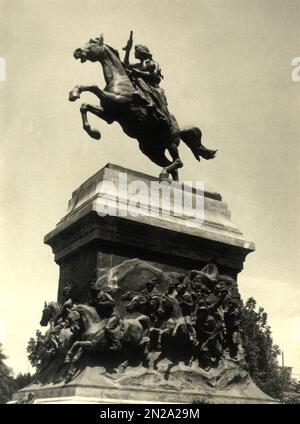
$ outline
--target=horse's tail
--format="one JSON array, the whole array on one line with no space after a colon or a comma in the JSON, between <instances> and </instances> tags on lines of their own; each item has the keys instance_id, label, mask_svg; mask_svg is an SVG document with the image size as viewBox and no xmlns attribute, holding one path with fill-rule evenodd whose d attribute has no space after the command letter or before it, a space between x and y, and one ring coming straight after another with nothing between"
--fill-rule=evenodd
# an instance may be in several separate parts
<instances>
[{"instance_id":1,"label":"horse's tail","mask_svg":"<svg viewBox=\"0 0 300 424\"><path fill-rule=\"evenodd\" d=\"M151 324L150 318L149 317L145 315L140 315L142 316L137 317L138 322L141 324L144 330L148 330L150 328Z\"/></svg>"},{"instance_id":2,"label":"horse's tail","mask_svg":"<svg viewBox=\"0 0 300 424\"><path fill-rule=\"evenodd\" d=\"M201 143L202 133L200 129L196 127L188 127L180 130L180 137L183 142L190 148L193 154L199 162L201 157L207 160L212 159L215 157L217 150L208 149Z\"/></svg>"}]
</instances>

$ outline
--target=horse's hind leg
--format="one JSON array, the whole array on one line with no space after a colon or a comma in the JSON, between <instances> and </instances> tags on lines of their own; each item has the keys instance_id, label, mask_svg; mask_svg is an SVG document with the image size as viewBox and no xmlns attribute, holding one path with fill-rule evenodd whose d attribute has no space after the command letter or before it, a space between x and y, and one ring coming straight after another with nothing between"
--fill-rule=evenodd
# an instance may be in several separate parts
<instances>
[{"instance_id":1,"label":"horse's hind leg","mask_svg":"<svg viewBox=\"0 0 300 424\"><path fill-rule=\"evenodd\" d=\"M83 127L86 132L93 138L99 140L101 137L100 131L96 129L91 128L87 118L87 113L90 112L109 123L109 124L113 122L113 120L108 117L101 106L96 106L84 103L80 106L80 110L82 118Z\"/></svg>"},{"instance_id":2,"label":"horse's hind leg","mask_svg":"<svg viewBox=\"0 0 300 424\"><path fill-rule=\"evenodd\" d=\"M66 382L70 381L74 376L78 369L76 364L77 364L83 353L83 347L79 347L71 362L70 367L66 376Z\"/></svg>"},{"instance_id":3,"label":"horse's hind leg","mask_svg":"<svg viewBox=\"0 0 300 424\"><path fill-rule=\"evenodd\" d=\"M173 160L173 162L168 166L163 169L160 175L160 179L165 179L170 173L174 181L178 181L179 177L178 176L178 169L182 167L183 167L183 163L180 158L178 149L177 144L174 142L167 148Z\"/></svg>"},{"instance_id":4,"label":"horse's hind leg","mask_svg":"<svg viewBox=\"0 0 300 424\"><path fill-rule=\"evenodd\" d=\"M179 364L179 360L175 360L177 361L174 361L168 365L168 366L165 373L165 379L167 380L169 379L172 368L178 365Z\"/></svg>"},{"instance_id":5,"label":"horse's hind leg","mask_svg":"<svg viewBox=\"0 0 300 424\"><path fill-rule=\"evenodd\" d=\"M77 347L78 347L78 343L80 342L77 341L75 342L74 342L70 348L65 356L64 363L70 363L73 357L73 354Z\"/></svg>"},{"instance_id":6,"label":"horse's hind leg","mask_svg":"<svg viewBox=\"0 0 300 424\"><path fill-rule=\"evenodd\" d=\"M164 167L166 167L172 163L165 155L165 149L158 149L143 143L143 141L139 139L139 147L142 153L148 157L151 161L159 166Z\"/></svg>"},{"instance_id":7,"label":"horse's hind leg","mask_svg":"<svg viewBox=\"0 0 300 424\"><path fill-rule=\"evenodd\" d=\"M125 360L124 362L119 365L118 369L119 373L124 373L126 369L129 365L129 360Z\"/></svg>"},{"instance_id":8,"label":"horse's hind leg","mask_svg":"<svg viewBox=\"0 0 300 424\"><path fill-rule=\"evenodd\" d=\"M66 381L70 381L70 380L75 374L77 370L77 365L76 365L82 356L84 352L84 349L92 348L93 346L92 342L90 341L78 341L73 344L71 350L74 346L78 348L77 351L71 360L70 368L69 369L66 377ZM68 353L69 354L70 350Z\"/></svg>"},{"instance_id":9,"label":"horse's hind leg","mask_svg":"<svg viewBox=\"0 0 300 424\"><path fill-rule=\"evenodd\" d=\"M158 366L157 366L159 362L165 358L166 356L164 352L160 352L159 356L154 360L153 365L153 369L156 370L158 369Z\"/></svg>"}]
</instances>

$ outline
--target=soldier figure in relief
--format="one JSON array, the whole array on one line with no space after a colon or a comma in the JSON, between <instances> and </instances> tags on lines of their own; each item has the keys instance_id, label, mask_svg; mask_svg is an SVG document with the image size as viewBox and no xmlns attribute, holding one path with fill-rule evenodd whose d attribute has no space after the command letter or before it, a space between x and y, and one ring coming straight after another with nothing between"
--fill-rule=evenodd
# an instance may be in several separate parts
<instances>
[{"instance_id":1,"label":"soldier figure in relief","mask_svg":"<svg viewBox=\"0 0 300 424\"><path fill-rule=\"evenodd\" d=\"M190 335L190 340L195 342L196 340L196 334L193 321L192 316L195 310L195 304L191 295L188 290L187 285L183 283L179 283L177 287L177 293L178 293L176 297L178 301Z\"/></svg>"},{"instance_id":2,"label":"soldier figure in relief","mask_svg":"<svg viewBox=\"0 0 300 424\"><path fill-rule=\"evenodd\" d=\"M157 317L156 314L157 308L158 310L161 295L158 290L156 286L157 281L156 278L152 279L146 283L146 287L141 291L141 297L142 295L145 299L145 312L147 316L149 316L151 323L155 322Z\"/></svg>"},{"instance_id":3,"label":"soldier figure in relief","mask_svg":"<svg viewBox=\"0 0 300 424\"><path fill-rule=\"evenodd\" d=\"M57 325L58 331L60 328L69 327L73 334L78 335L80 332L80 316L77 312L72 309L74 303L72 299L72 284L67 282L64 288L63 295L64 302L62 306L60 311L56 317L53 325Z\"/></svg>"},{"instance_id":4,"label":"soldier figure in relief","mask_svg":"<svg viewBox=\"0 0 300 424\"><path fill-rule=\"evenodd\" d=\"M122 319L119 311L116 307L115 301L109 293L100 290L97 296L95 306L99 316L105 323L106 337L109 344L109 350L116 351L121 349L121 344L119 339L119 335L122 325L123 320Z\"/></svg>"},{"instance_id":5,"label":"soldier figure in relief","mask_svg":"<svg viewBox=\"0 0 300 424\"><path fill-rule=\"evenodd\" d=\"M224 313L224 318L227 334L227 341L230 355L233 360L238 360L238 355L241 350L241 336L240 332L241 320L241 316L239 303L234 299L230 299L227 303Z\"/></svg>"}]
</instances>

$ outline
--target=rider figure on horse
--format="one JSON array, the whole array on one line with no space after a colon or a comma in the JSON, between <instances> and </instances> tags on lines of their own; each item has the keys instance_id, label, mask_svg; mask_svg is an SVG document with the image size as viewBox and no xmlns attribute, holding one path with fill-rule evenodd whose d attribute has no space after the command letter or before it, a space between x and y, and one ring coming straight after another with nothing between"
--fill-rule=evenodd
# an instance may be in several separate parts
<instances>
[{"instance_id":1,"label":"rider figure on horse","mask_svg":"<svg viewBox=\"0 0 300 424\"><path fill-rule=\"evenodd\" d=\"M57 326L57 330L60 331L61 328L65 327L69 327L74 334L78 334L80 332L80 328L79 321L80 317L78 313L72 310L73 305L72 294L72 283L66 283L63 292L63 298L64 302L61 308L54 321L54 325Z\"/></svg>"},{"instance_id":2,"label":"rider figure on horse","mask_svg":"<svg viewBox=\"0 0 300 424\"><path fill-rule=\"evenodd\" d=\"M67 316L71 309L73 305L73 302L71 296L72 294L71 285L72 284L67 282L65 285L62 295L63 299L63 303L60 311L56 317L54 323L62 322L67 320Z\"/></svg>"},{"instance_id":3,"label":"rider figure on horse","mask_svg":"<svg viewBox=\"0 0 300 424\"><path fill-rule=\"evenodd\" d=\"M196 306L190 293L189 293L187 285L183 282L181 282L181 283L177 285L177 294L176 298L178 301L184 318L190 335L190 340L194 342L196 341L196 333L194 327L194 323L192 317L193 313L195 312L195 308Z\"/></svg>"},{"instance_id":4,"label":"rider figure on horse","mask_svg":"<svg viewBox=\"0 0 300 424\"><path fill-rule=\"evenodd\" d=\"M149 48L143 45L135 45L135 58L140 60L140 63L132 64L125 65L127 71L133 79L140 77L149 84L157 88L163 78L159 64L153 60L152 55L150 52Z\"/></svg>"},{"instance_id":5,"label":"rider figure on horse","mask_svg":"<svg viewBox=\"0 0 300 424\"><path fill-rule=\"evenodd\" d=\"M117 351L121 349L121 344L119 338L119 334L121 326L123 321L121 317L120 313L116 307L114 300L110 294L102 290L100 290L97 295L96 305L95 305L99 316L105 323L106 338L109 344L109 351Z\"/></svg>"},{"instance_id":6,"label":"rider figure on horse","mask_svg":"<svg viewBox=\"0 0 300 424\"><path fill-rule=\"evenodd\" d=\"M142 297L143 295L146 300L146 309L148 313L145 315L148 315L151 321L151 324L155 322L157 317L156 315L156 311L159 305L159 303L161 295L156 287L157 281L156 277L147 282L145 288L141 291L141 295Z\"/></svg>"},{"instance_id":7,"label":"rider figure on horse","mask_svg":"<svg viewBox=\"0 0 300 424\"><path fill-rule=\"evenodd\" d=\"M161 295L158 290L156 285L157 283L157 279L155 278L153 278L147 282L144 289L141 291L141 295L152 298L153 297L161 296Z\"/></svg>"},{"instance_id":8,"label":"rider figure on horse","mask_svg":"<svg viewBox=\"0 0 300 424\"><path fill-rule=\"evenodd\" d=\"M43 343L47 351L50 355L54 355L61 344L61 338L63 330L68 329L76 336L81 330L80 325L80 316L77 311L72 310L73 304L71 296L71 283L66 283L62 294L64 302L62 306L56 302L50 302L50 305L45 304L45 309L49 308L52 304L53 312L53 318L50 319L50 329L46 333ZM48 325L48 319L43 323L41 319L41 325Z\"/></svg>"},{"instance_id":9,"label":"rider figure on horse","mask_svg":"<svg viewBox=\"0 0 300 424\"><path fill-rule=\"evenodd\" d=\"M80 110L84 130L93 138L98 140L102 137L99 130L91 127L88 118L88 113L92 113L108 123L118 122L126 135L138 141L141 152L157 165L163 168L159 177L166 180L170 175L175 181L179 180L178 171L183 165L179 154L178 147L181 140L187 145L195 157L199 162L201 157L207 160L215 157L216 150L207 149L202 143L202 131L197 127L180 128L174 116L169 111L164 91L159 87L162 77L159 65L152 57L150 50L146 46L140 45L135 46L135 56L140 62L133 64L129 64L129 54L133 44L132 31L129 40L125 48L125 59L121 61L118 51L104 43L103 35L91 40L82 48L77 48L74 52L74 57L83 63L87 61L96 62L100 64L102 68L106 85L103 90L96 85L76 85L69 94L69 100L73 102L80 98L82 92L92 92L99 100L99 105L94 105L82 103ZM171 159L166 156L166 151L170 153Z\"/></svg>"},{"instance_id":10,"label":"rider figure on horse","mask_svg":"<svg viewBox=\"0 0 300 424\"><path fill-rule=\"evenodd\" d=\"M166 300L170 302L172 304L177 304L180 310L180 308L179 303L177 299L177 294L178 294L177 290L177 286L175 282L170 282L166 293L163 295L162 300ZM168 333L171 335L175 335L179 324L181 323L177 322L176 323L173 319L169 319L165 322L167 322L167 328L163 331ZM159 315L158 316L158 321L157 319L158 327L160 327L162 322L164 322L164 317Z\"/></svg>"},{"instance_id":11,"label":"rider figure on horse","mask_svg":"<svg viewBox=\"0 0 300 424\"><path fill-rule=\"evenodd\" d=\"M124 66L129 77L132 83L137 90L137 91L133 96L133 101L140 103L145 104L147 107L159 121L169 124L169 114L166 97L163 89L158 86L163 78L159 64L154 60L148 47L139 44L135 46L135 58L139 60L139 63L131 64L129 62L129 55L126 54L124 60ZM129 40L125 49L130 49L133 43Z\"/></svg>"}]
</instances>

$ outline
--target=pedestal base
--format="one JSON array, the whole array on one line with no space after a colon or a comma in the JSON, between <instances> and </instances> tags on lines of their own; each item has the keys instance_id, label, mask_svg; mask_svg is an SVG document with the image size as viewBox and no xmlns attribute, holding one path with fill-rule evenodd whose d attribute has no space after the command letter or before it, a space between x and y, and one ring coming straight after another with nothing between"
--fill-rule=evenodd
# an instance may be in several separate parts
<instances>
[{"instance_id":1,"label":"pedestal base","mask_svg":"<svg viewBox=\"0 0 300 424\"><path fill-rule=\"evenodd\" d=\"M148 213L153 204L145 193L134 213L127 213L134 196L130 188L126 191L120 185L120 176L125 175L128 184L142 183L146 193L150 193L156 178L112 165L108 165L74 191L67 214L45 238L45 242L51 246L60 269L58 301L63 304L66 285L71 285L71 303L80 320L74 336L77 342L71 349L56 341L56 356L45 366L38 383L30 386L15 394L15 399L22 399L27 392L35 393L35 403L266 403L277 403L257 388L250 378L239 341L239 295L236 280L247 254L255 248L232 223L229 210L219 194L191 190L193 204L203 205L203 221L194 221L188 210L178 215L178 199L184 198L184 186L179 183L173 185L169 211L163 208L164 199L160 193L158 213L154 216ZM124 320L123 332L118 334L121 361L111 354L107 329L99 304L98 294L107 295ZM129 303L144 295L147 303L153 300L145 287L154 278L159 307L155 311L139 304L130 309ZM71 332L69 320L65 317L59 332ZM115 204L115 215L103 213L103 208ZM185 301L180 300L179 283L185 287ZM192 303L193 310L183 313L184 302ZM161 341L150 339L154 332L163 334ZM119 371L124 359L129 363L124 373ZM142 347L142 357L136 362L135 355ZM67 359L73 361L71 365L64 365L64 359L68 350ZM72 334L67 340L71 346L74 341ZM203 267L211 271L203 275ZM150 340L148 352L146 339Z\"/></svg>"},{"instance_id":2,"label":"pedestal base","mask_svg":"<svg viewBox=\"0 0 300 424\"><path fill-rule=\"evenodd\" d=\"M147 369L143 367L129 367L125 373L116 373L108 374L101 366L84 366L81 372L70 383L44 384L33 384L15 394L14 399L22 399L28 391L36 395L34 403L74 403L151 404L149 403L160 404L180 403L184 404L201 403L224 404L241 404L278 403L258 389L249 376L247 372L241 369L240 365L224 358L217 368L206 372L195 365L187 366L181 364L174 367L167 376L166 371L169 363L166 359L159 365L159 370Z\"/></svg>"}]
</instances>

